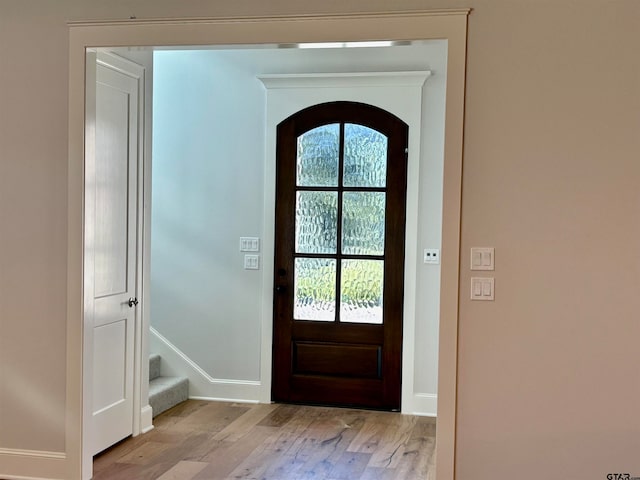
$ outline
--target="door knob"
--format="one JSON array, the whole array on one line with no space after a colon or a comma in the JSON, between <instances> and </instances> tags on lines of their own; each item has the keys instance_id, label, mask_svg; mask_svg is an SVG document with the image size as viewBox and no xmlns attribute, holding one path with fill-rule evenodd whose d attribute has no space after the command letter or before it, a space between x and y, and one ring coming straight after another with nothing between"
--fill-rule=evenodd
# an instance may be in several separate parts
<instances>
[{"instance_id":1,"label":"door knob","mask_svg":"<svg viewBox=\"0 0 640 480\"><path fill-rule=\"evenodd\" d=\"M275 287L275 291L278 293L282 293L286 291L286 286L282 285L278 285Z\"/></svg>"},{"instance_id":2,"label":"door knob","mask_svg":"<svg viewBox=\"0 0 640 480\"><path fill-rule=\"evenodd\" d=\"M139 302L137 298L133 297L131 297L130 299L129 297L128 303L129 307L132 307L137 306Z\"/></svg>"}]
</instances>

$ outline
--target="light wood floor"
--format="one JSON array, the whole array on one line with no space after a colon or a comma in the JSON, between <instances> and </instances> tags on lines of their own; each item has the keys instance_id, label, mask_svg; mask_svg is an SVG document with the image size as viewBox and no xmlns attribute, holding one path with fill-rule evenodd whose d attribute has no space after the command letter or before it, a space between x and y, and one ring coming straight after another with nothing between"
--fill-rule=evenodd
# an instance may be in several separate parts
<instances>
[{"instance_id":1,"label":"light wood floor","mask_svg":"<svg viewBox=\"0 0 640 480\"><path fill-rule=\"evenodd\" d=\"M432 479L434 467L435 419L383 412L289 405L254 405L190 400L154 418L155 429L146 434L125 440L94 458L94 480L215 480L221 479L292 480L395 480Z\"/></svg>"}]
</instances>

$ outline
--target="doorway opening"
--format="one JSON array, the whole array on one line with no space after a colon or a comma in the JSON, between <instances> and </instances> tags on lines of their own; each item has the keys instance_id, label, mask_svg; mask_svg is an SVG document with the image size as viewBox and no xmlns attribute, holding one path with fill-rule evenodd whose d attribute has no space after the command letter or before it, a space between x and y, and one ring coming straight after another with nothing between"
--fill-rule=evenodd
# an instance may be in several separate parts
<instances>
[{"instance_id":1,"label":"doorway opening","mask_svg":"<svg viewBox=\"0 0 640 480\"><path fill-rule=\"evenodd\" d=\"M72 38L72 60L71 64L72 76L72 88L75 82L76 84L80 78L77 74L77 72L81 70L81 66L82 62L78 62L80 59L77 54L78 52L74 49L80 44L86 45L91 45L91 42L87 43L88 39L91 35L89 33L89 37L85 37L83 36ZM454 87L454 91L457 91L459 96L462 89L456 89L455 86L459 87L463 85L463 83L449 82L449 78L451 71L450 69L447 71L445 83L447 84L447 92L451 92L451 87ZM455 258L455 262L453 257L447 257L446 252L444 245L443 246L443 251L442 258L446 260L447 258L451 258L451 264L446 264L450 266L455 266L455 270L457 270L457 241L455 241L455 255L453 255ZM71 152L72 150L71 158L72 158L71 162L73 165L73 159L82 157L77 157L78 150L74 148L77 138L74 137L78 132L70 134L72 135L71 144ZM73 123L73 117L77 114L79 110L77 109L78 103L78 99L72 94L71 107L72 112L72 125ZM457 82L460 82L460 78L459 74L460 72L461 64L453 61L454 68L454 72ZM76 182L75 183L76 178L72 178L70 181L70 194L73 198L73 192L78 186ZM412 250L413 260L415 261L418 256L418 247L416 239ZM74 227L77 227L77 219L73 221L70 221L70 236L73 237L75 232ZM77 259L71 254L70 263L70 271L76 271L77 264L73 262ZM464 47L460 51L461 43L455 43L453 50L459 55L464 52ZM416 191L420 190L421 179L414 179ZM445 193L441 194L445 199L449 198L451 201L451 197L455 198L455 192L453 192L453 195ZM261 361L260 364L260 381L264 378L262 375L262 369L264 368L265 362ZM454 102L451 108L458 107L459 111L458 113L461 114L461 103L456 103ZM152 44L161 44L164 42L158 38L157 42L152 39L148 41ZM455 181L453 185L454 189L459 188L459 180ZM412 228L414 233L419 229L418 225L414 224ZM442 227L443 234L446 229L450 234L451 226L448 228ZM122 44L122 41L128 37L124 36L116 43ZM454 149L452 154L456 155L462 151ZM450 42L447 46L449 50L448 51L450 55L452 46ZM407 33L401 33L399 32L392 35L397 35L401 37ZM451 279L451 276L447 277L447 276L443 274L443 280ZM264 252L268 252L267 246L263 242L264 248ZM267 289L265 288L269 286L268 282L263 285L263 289ZM415 294L415 280L411 288L414 289L414 296ZM410 213L417 216L418 211L414 211ZM447 109L451 103L447 98ZM415 273L416 261L412 265ZM338 31L337 34L341 35L345 35L345 33ZM447 135L453 129L447 128ZM265 354L264 348L262 349L261 356ZM71 351L69 356L73 356L74 352L75 351ZM264 385L259 385L261 388L261 392L264 388ZM326 26L327 25L322 25L322 32ZM451 57L447 60L449 60L449 65L451 65ZM449 39L449 35L446 35L443 37ZM460 206L453 201L454 206ZM265 228L265 233L269 233L267 228ZM412 346L415 352L415 342ZM441 34L442 33L438 34L439 38L442 38ZM461 123L458 131L461 132ZM265 182L265 191L268 185ZM457 282L456 284L456 297L457 295ZM84 92L84 87L79 90ZM443 140L443 144L447 143L446 140ZM415 311L410 313L415 316ZM265 177L274 172L266 172L269 173ZM459 56L454 58L460 60ZM455 144L455 139L451 141ZM69 300L73 302L73 297ZM462 72L463 70L463 61L462 63ZM73 208L70 208L70 211L73 211ZM230 380L224 378L221 380ZM86 30L83 35L87 34ZM265 235L265 239L266 239L268 235ZM262 267L266 269L266 265ZM459 115L458 119L462 118ZM75 129L71 128L72 132ZM449 306L453 305L450 302ZM262 343L265 340L261 339ZM425 31L421 29L418 31ZM455 134L455 127L453 131ZM408 231L407 236L410 235ZM452 238L456 237L454 234ZM311 23L315 23L312 20ZM358 21L354 22L358 24ZM336 33L332 33L333 36ZM415 32L413 35L417 35ZM215 38L213 42L215 44ZM448 115L447 118L451 118ZM445 191L447 190L445 185ZM412 308L415 310L415 306ZM456 224L455 220L453 223ZM74 76L74 71L76 74ZM265 194L265 199L267 196ZM265 222L266 227L267 222ZM448 408L453 408L452 406ZM424 24L421 26L424 27ZM262 260L269 261L264 259ZM438 297L438 294L435 296ZM453 272L449 272L450 274ZM446 174L445 179L446 181ZM264 305L261 306L264 307ZM73 375L70 376L73 377Z\"/></svg>"},{"instance_id":2,"label":"doorway opening","mask_svg":"<svg viewBox=\"0 0 640 480\"><path fill-rule=\"evenodd\" d=\"M271 402L272 333L274 272L277 124L300 108L337 99L361 101L387 110L410 124L409 180L406 200L409 218L407 238L407 283L422 293L418 299L410 290L404 298L411 307L405 321L404 376L403 411L434 415L437 386L439 267L421 265L420 244L439 247L441 234L444 100L446 77L446 41L416 42L394 47L299 49L258 46L229 49L220 48L154 51L153 167L151 241L151 350L157 349L168 362L185 363L171 353L177 349L199 367L199 372L186 365L182 372L190 381L193 397ZM243 251L242 239L254 239L257 251ZM258 259L258 269L245 268L245 256ZM426 69L441 72L430 77ZM421 363L419 372L412 366Z\"/></svg>"}]
</instances>

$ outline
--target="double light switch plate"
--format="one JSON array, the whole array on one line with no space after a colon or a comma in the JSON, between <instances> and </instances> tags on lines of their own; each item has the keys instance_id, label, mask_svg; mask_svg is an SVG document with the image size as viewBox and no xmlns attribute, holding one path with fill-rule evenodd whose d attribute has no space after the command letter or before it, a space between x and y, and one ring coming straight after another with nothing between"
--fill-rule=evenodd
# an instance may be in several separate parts
<instances>
[{"instance_id":1,"label":"double light switch plate","mask_svg":"<svg viewBox=\"0 0 640 480\"><path fill-rule=\"evenodd\" d=\"M471 300L480 300L489 301L494 300L494 291L495 281L493 277L471 277Z\"/></svg>"},{"instance_id":2,"label":"double light switch plate","mask_svg":"<svg viewBox=\"0 0 640 480\"><path fill-rule=\"evenodd\" d=\"M492 247L471 247L471 271L495 271L495 249ZM495 281L494 277L471 277L471 300L491 301L494 300Z\"/></svg>"},{"instance_id":3,"label":"double light switch plate","mask_svg":"<svg viewBox=\"0 0 640 480\"><path fill-rule=\"evenodd\" d=\"M492 247L471 247L471 271L476 270L493 271L495 268L494 259L495 253L495 249Z\"/></svg>"}]
</instances>

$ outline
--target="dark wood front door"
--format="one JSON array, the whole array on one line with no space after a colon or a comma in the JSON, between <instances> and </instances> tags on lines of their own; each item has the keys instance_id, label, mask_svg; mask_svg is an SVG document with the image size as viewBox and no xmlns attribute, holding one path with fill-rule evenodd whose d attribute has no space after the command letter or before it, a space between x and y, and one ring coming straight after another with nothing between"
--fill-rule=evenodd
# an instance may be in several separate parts
<instances>
[{"instance_id":1,"label":"dark wood front door","mask_svg":"<svg viewBox=\"0 0 640 480\"><path fill-rule=\"evenodd\" d=\"M286 119L277 127L277 149L274 296L274 324L272 397L274 401L352 406L393 410L400 408L402 344L405 214L408 126L392 114L373 106L350 102L331 102L307 108Z\"/></svg>"}]
</instances>

